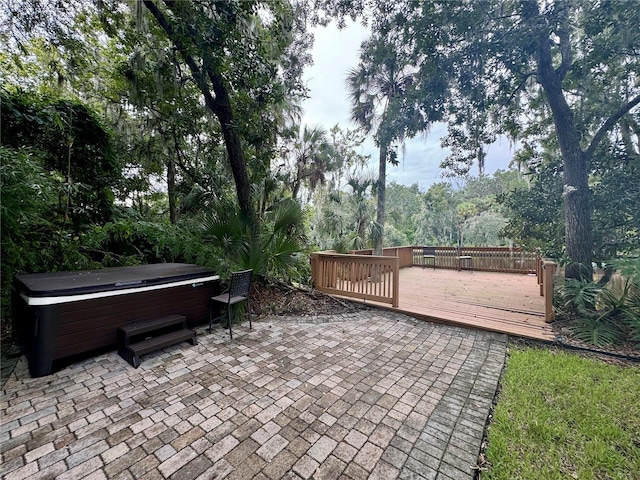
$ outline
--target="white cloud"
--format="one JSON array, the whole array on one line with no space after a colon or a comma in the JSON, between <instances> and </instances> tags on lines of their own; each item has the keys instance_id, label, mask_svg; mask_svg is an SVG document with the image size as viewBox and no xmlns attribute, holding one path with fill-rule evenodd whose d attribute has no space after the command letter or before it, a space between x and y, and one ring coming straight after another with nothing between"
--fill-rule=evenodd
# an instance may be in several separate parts
<instances>
[{"instance_id":1,"label":"white cloud","mask_svg":"<svg viewBox=\"0 0 640 480\"><path fill-rule=\"evenodd\" d=\"M345 82L348 71L357 65L360 43L368 37L368 32L366 28L357 23L349 22L346 28L341 30L332 23L325 27L314 28L315 40L312 52L314 64L305 70L304 79L310 91L310 98L303 103L304 114L303 121L311 126L322 126L328 130L337 123L346 128L350 122L350 118L348 98Z\"/></svg>"}]
</instances>

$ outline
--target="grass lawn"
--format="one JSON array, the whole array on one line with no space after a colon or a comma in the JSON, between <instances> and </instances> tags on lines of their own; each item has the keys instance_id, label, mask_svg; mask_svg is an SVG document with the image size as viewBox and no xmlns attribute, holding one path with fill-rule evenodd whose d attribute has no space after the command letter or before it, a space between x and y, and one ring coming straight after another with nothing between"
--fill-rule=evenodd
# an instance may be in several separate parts
<instances>
[{"instance_id":1,"label":"grass lawn","mask_svg":"<svg viewBox=\"0 0 640 480\"><path fill-rule=\"evenodd\" d=\"M486 456L492 467L481 475L482 480L495 479L640 479L640 365L619 366L561 351L518 347L511 349L502 381L502 387L489 432Z\"/></svg>"}]
</instances>

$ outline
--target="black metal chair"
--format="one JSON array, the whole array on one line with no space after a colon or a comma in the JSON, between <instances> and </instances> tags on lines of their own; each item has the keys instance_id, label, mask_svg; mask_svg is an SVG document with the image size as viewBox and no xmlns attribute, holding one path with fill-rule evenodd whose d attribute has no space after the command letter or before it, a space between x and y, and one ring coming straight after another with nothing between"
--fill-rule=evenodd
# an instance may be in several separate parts
<instances>
[{"instance_id":1,"label":"black metal chair","mask_svg":"<svg viewBox=\"0 0 640 480\"><path fill-rule=\"evenodd\" d=\"M435 247L423 247L422 267L424 268L429 259L432 263L433 268L435 271L435 263L436 257L435 255L436 251Z\"/></svg>"},{"instance_id":2,"label":"black metal chair","mask_svg":"<svg viewBox=\"0 0 640 480\"><path fill-rule=\"evenodd\" d=\"M252 329L250 309L250 289L252 277L252 269L241 271L232 273L230 285L228 292L219 295L211 298L209 312L209 323L208 332L211 333L212 324L214 320L222 319L222 315L213 319L212 316L214 305L226 306L227 310L227 319L231 340L232 338L232 311L231 307L236 304L246 301L246 311L248 314L250 325Z\"/></svg>"},{"instance_id":3,"label":"black metal chair","mask_svg":"<svg viewBox=\"0 0 640 480\"><path fill-rule=\"evenodd\" d=\"M473 268L473 257L469 255L465 255L461 253L461 249L456 247L455 251L455 255L457 258L457 270L458 272L464 268L463 262L466 265L467 269L471 272Z\"/></svg>"}]
</instances>

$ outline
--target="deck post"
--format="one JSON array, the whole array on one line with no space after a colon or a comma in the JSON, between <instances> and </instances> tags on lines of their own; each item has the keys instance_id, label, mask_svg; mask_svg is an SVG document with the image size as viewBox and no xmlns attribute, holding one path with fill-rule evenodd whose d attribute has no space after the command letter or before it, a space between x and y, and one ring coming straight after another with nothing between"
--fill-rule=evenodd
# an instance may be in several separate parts
<instances>
[{"instance_id":1,"label":"deck post","mask_svg":"<svg viewBox=\"0 0 640 480\"><path fill-rule=\"evenodd\" d=\"M539 285L540 291L540 296L544 296L544 289L543 268L544 260L540 257L538 256L536 264L536 269L537 281Z\"/></svg>"},{"instance_id":2,"label":"deck post","mask_svg":"<svg viewBox=\"0 0 640 480\"><path fill-rule=\"evenodd\" d=\"M544 288L545 306L545 323L552 323L555 319L555 313L553 307L553 279L556 269L556 263L551 261L545 261L542 265L543 273L542 271L543 280L542 287Z\"/></svg>"},{"instance_id":3,"label":"deck post","mask_svg":"<svg viewBox=\"0 0 640 480\"><path fill-rule=\"evenodd\" d=\"M315 253L311 253L310 257L311 271L311 283L312 287L315 287L317 283L317 278L318 260L318 254L314 252Z\"/></svg>"},{"instance_id":4,"label":"deck post","mask_svg":"<svg viewBox=\"0 0 640 480\"><path fill-rule=\"evenodd\" d=\"M399 304L399 258L400 257L396 256L393 263L393 286L392 303L392 307L397 308Z\"/></svg>"}]
</instances>

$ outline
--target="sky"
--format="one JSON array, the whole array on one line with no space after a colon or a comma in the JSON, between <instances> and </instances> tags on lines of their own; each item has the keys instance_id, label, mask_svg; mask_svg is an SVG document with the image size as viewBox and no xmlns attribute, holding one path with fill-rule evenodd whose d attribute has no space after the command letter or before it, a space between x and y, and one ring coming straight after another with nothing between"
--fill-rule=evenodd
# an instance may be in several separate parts
<instances>
[{"instance_id":1,"label":"sky","mask_svg":"<svg viewBox=\"0 0 640 480\"><path fill-rule=\"evenodd\" d=\"M348 71L358 64L360 43L368 36L367 29L359 24L351 22L341 31L332 23L326 27L318 27L314 29L315 40L312 53L314 64L305 69L304 78L311 95L302 105L304 112L302 122L310 127L320 126L328 130L337 123L343 129L356 127L350 122L349 103L345 82ZM446 126L440 122L433 125L428 135L419 136L406 142L404 159L400 154L400 166L387 166L387 184L393 181L408 186L417 183L421 190L427 190L430 185L444 180L439 164L448 155L448 150L441 147L440 138L446 134ZM489 147L484 173L491 174L497 169L506 169L512 157L512 151L506 138L501 140ZM362 154L371 155L371 170L377 174L378 154L372 140L368 139L363 146ZM477 167L473 166L471 175L477 175Z\"/></svg>"}]
</instances>

